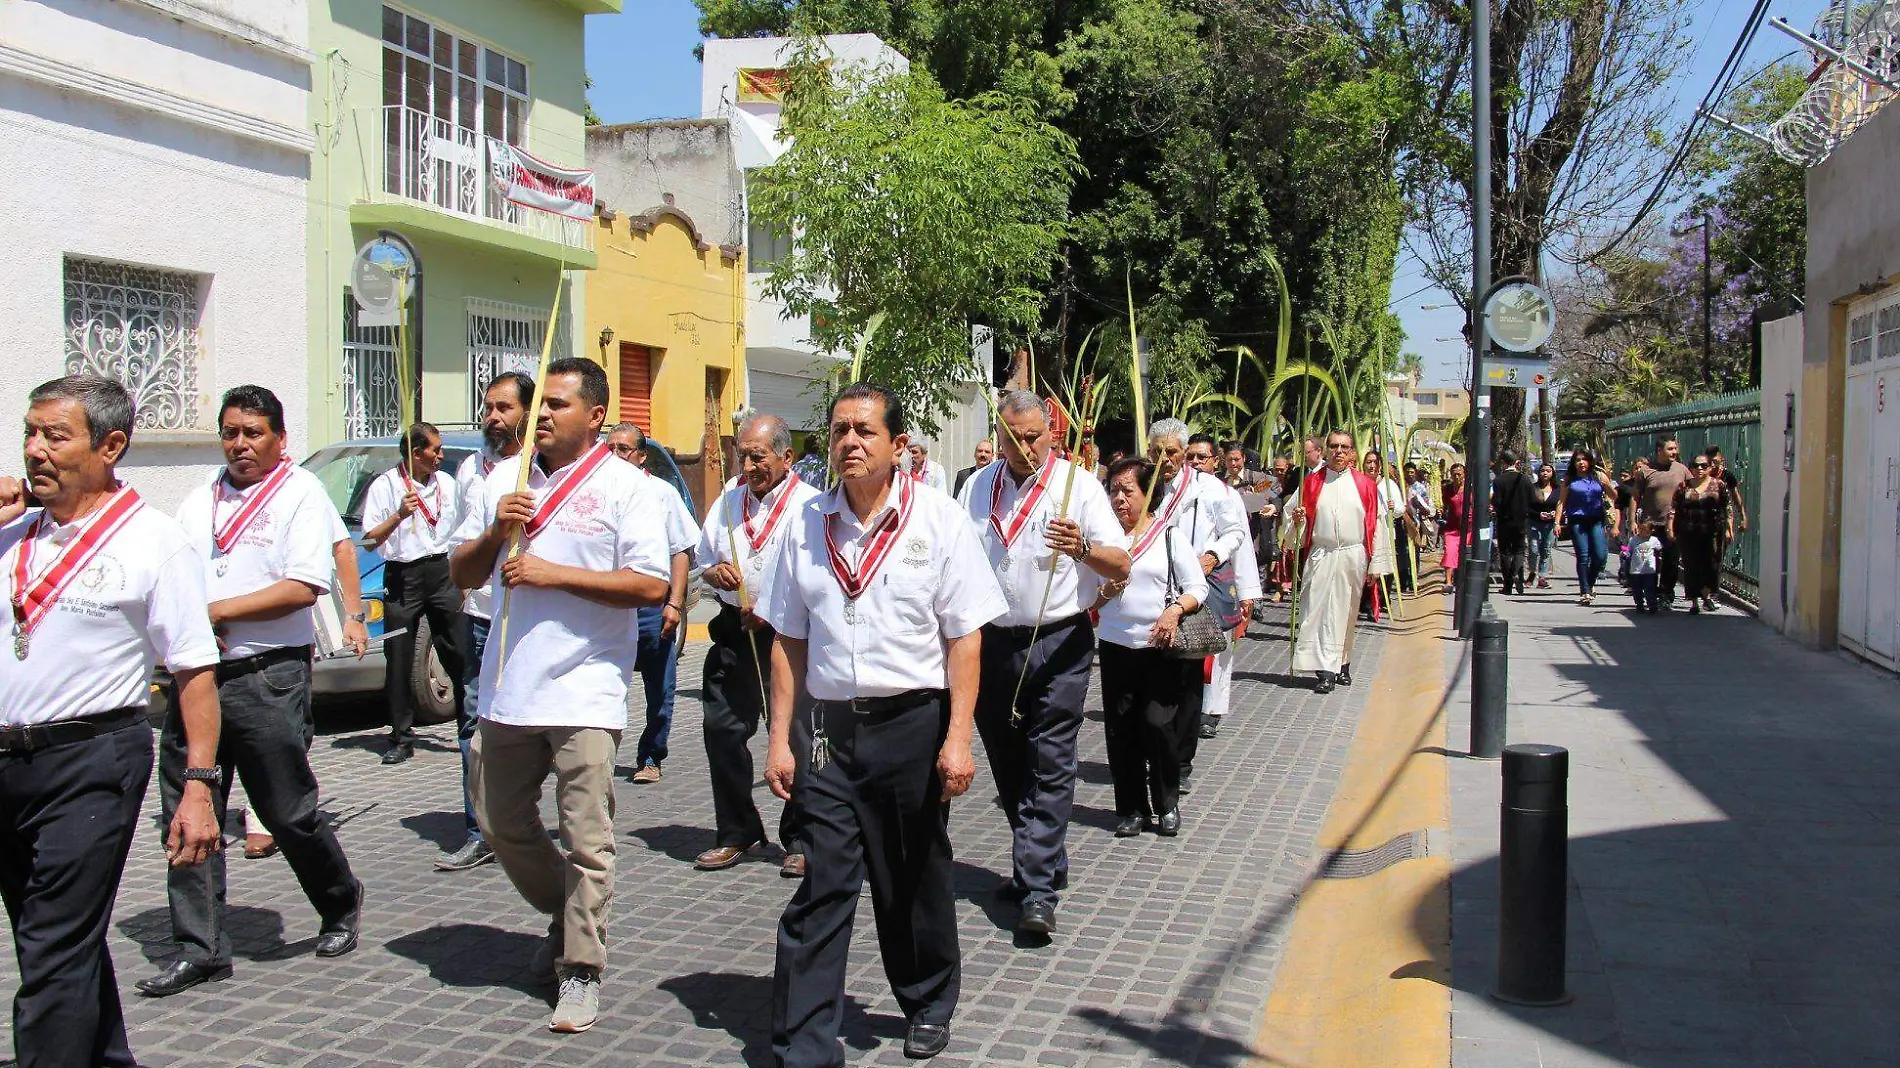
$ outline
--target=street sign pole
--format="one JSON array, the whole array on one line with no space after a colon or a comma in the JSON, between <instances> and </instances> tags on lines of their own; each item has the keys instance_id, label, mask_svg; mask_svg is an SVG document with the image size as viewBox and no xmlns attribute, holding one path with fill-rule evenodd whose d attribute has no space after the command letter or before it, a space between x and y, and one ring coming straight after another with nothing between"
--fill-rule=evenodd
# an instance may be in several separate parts
<instances>
[{"instance_id":1,"label":"street sign pole","mask_svg":"<svg viewBox=\"0 0 1900 1068\"><path fill-rule=\"evenodd\" d=\"M1465 558L1459 567L1453 617L1460 635L1467 636L1488 582L1490 553L1488 513L1491 398L1483 364L1487 343L1484 319L1485 299L1491 289L1492 223L1492 147L1490 46L1491 26L1491 0L1472 0L1473 176L1473 281L1469 329L1472 363L1472 408L1466 440L1467 465ZM1479 507L1485 507L1486 523L1478 522Z\"/></svg>"}]
</instances>

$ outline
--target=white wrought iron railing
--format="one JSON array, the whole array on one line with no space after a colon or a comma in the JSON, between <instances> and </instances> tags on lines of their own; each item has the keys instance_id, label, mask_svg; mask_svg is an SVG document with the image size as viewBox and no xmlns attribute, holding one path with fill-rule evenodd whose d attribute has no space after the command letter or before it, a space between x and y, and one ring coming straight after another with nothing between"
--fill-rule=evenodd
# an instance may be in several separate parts
<instances>
[{"instance_id":1,"label":"white wrought iron railing","mask_svg":"<svg viewBox=\"0 0 1900 1068\"><path fill-rule=\"evenodd\" d=\"M391 105L359 111L366 141L371 143L369 166L370 197L376 202L414 203L576 249L593 249L593 223L519 205L505 199L492 181L486 138L479 132L412 108Z\"/></svg>"}]
</instances>

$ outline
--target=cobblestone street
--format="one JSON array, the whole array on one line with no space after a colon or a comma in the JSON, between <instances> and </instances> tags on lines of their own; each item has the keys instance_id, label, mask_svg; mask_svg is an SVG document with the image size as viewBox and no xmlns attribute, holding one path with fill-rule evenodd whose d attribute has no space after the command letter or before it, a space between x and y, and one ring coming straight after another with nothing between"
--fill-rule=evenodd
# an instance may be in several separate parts
<instances>
[{"instance_id":1,"label":"cobblestone street","mask_svg":"<svg viewBox=\"0 0 1900 1068\"><path fill-rule=\"evenodd\" d=\"M161 850L155 831L136 843L115 912L112 948L137 1052L145 1065L433 1066L438 1065L766 1065L774 925L795 884L778 877L775 849L725 873L695 872L690 860L713 841L697 699L703 643L686 650L670 758L658 785L629 783L638 716L622 747L618 884L601 1024L583 1036L558 1037L544 1030L549 1000L524 974L541 928L495 865L457 874L435 873L430 862L462 837L452 730L434 727L410 764L382 768L380 729L364 706L322 708L313 760L346 849L368 893L361 949L325 962L310 955L317 922L281 858L248 862L232 851L230 902L238 958L235 978L159 1002L136 997L131 985L170 953ZM1313 839L1332 796L1366 686L1322 698L1285 684L1284 610L1243 644L1233 712L1219 738L1203 744L1181 838L1112 839L1114 818L1097 695L1091 695L1070 849L1073 873L1051 944L1027 949L1013 945L1014 907L994 896L1008 869L1006 825L994 807L986 769L952 814L964 959L963 996L943 1065L1227 1065L1245 1062L1279 958L1292 898L1314 861ZM845 1037L854 1063L900 1065L903 1024L885 985L864 905L855 942ZM1356 675L1372 680L1383 640L1363 629ZM10 957L0 987L16 983Z\"/></svg>"}]
</instances>

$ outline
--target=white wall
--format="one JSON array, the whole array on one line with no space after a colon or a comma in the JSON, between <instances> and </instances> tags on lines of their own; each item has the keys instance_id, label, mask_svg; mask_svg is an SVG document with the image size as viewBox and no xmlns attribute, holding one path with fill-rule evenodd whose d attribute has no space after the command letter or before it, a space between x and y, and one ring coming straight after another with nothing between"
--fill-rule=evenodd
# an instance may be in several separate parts
<instances>
[{"instance_id":1,"label":"white wall","mask_svg":"<svg viewBox=\"0 0 1900 1068\"><path fill-rule=\"evenodd\" d=\"M1793 394L1798 420L1801 406L1801 366L1804 342L1803 317L1798 314L1762 325L1761 416L1762 427L1760 488L1749 510L1760 534L1760 619L1779 630L1786 630L1787 611L1797 587L1795 570L1798 558L1791 543L1786 544L1788 517L1800 515L1802 478L1792 478L1783 467L1784 443L1786 439L1788 399ZM1786 604L1783 600L1784 565L1786 570Z\"/></svg>"},{"instance_id":2,"label":"white wall","mask_svg":"<svg viewBox=\"0 0 1900 1068\"><path fill-rule=\"evenodd\" d=\"M305 226L308 164L307 69L300 46L257 27L301 28L308 23L302 0L220 4L223 14L176 0L13 0L0 6L0 187L15 191L7 210L7 256L0 263L0 321L6 322L12 373L0 382L0 412L19 413L32 386L64 373L64 258L69 255L200 274L210 281L201 294L200 434L135 434L124 474L154 505L168 511L221 460L210 430L216 396L233 385L256 382L275 391L286 406L293 451L307 447ZM18 460L0 460L0 470L16 471ZM242 23L254 7L263 23Z\"/></svg>"},{"instance_id":3,"label":"white wall","mask_svg":"<svg viewBox=\"0 0 1900 1068\"><path fill-rule=\"evenodd\" d=\"M710 39L703 41L701 118L718 117L724 102L737 102L737 72L741 69L776 69L790 61L793 45L791 38L764 38ZM838 67L861 66L884 67L899 73L908 72L909 66L907 58L873 34L826 35L821 39L824 50ZM771 127L776 129L779 107L774 103L744 104L746 111L768 120Z\"/></svg>"}]
</instances>

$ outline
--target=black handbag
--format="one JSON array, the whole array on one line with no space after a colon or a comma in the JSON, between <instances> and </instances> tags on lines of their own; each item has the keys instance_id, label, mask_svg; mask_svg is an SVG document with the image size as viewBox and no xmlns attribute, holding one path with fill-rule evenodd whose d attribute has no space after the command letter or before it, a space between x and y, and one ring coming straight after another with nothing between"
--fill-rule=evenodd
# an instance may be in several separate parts
<instances>
[{"instance_id":1,"label":"black handbag","mask_svg":"<svg viewBox=\"0 0 1900 1068\"><path fill-rule=\"evenodd\" d=\"M1211 612L1205 610L1205 605L1200 605L1192 612L1183 614L1179 622L1173 644L1163 647L1168 656L1176 659L1197 660L1227 652L1229 645L1229 634ZM1173 528L1164 531L1164 548L1167 553L1169 605L1178 599L1181 587L1175 575L1172 542Z\"/></svg>"}]
</instances>

